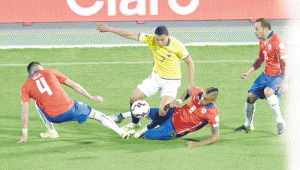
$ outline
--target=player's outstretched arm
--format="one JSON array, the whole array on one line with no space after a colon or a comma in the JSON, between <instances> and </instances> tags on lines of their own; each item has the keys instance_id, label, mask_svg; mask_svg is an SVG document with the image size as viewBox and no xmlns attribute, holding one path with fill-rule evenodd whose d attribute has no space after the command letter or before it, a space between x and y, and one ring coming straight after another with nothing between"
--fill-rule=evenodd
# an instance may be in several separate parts
<instances>
[{"instance_id":1,"label":"player's outstretched arm","mask_svg":"<svg viewBox=\"0 0 300 170\"><path fill-rule=\"evenodd\" d=\"M261 64L265 61L264 60L263 56L259 56L259 58L255 60L255 61L251 67L245 72L241 73L241 75L242 79L244 79L251 73L257 69L260 68Z\"/></svg>"},{"instance_id":2,"label":"player's outstretched arm","mask_svg":"<svg viewBox=\"0 0 300 170\"><path fill-rule=\"evenodd\" d=\"M219 126L211 128L212 136L209 137L209 138L202 140L198 142L194 142L194 141L187 142L187 147L191 147L198 146L206 145L217 142L218 140L219 142Z\"/></svg>"},{"instance_id":3,"label":"player's outstretched arm","mask_svg":"<svg viewBox=\"0 0 300 170\"><path fill-rule=\"evenodd\" d=\"M283 94L287 91L288 87L288 84L292 69L292 66L289 60L290 59L283 59L286 64L285 71L284 79L282 83L279 86L279 93Z\"/></svg>"},{"instance_id":4,"label":"player's outstretched arm","mask_svg":"<svg viewBox=\"0 0 300 170\"><path fill-rule=\"evenodd\" d=\"M192 95L193 89L196 88L194 81L194 64L192 59L189 55L185 60L184 58L185 63L187 64L189 77L189 83L188 90L190 95Z\"/></svg>"},{"instance_id":5,"label":"player's outstretched arm","mask_svg":"<svg viewBox=\"0 0 300 170\"><path fill-rule=\"evenodd\" d=\"M173 101L165 106L164 110L165 108L165 112L166 111L171 108L176 107L180 107L180 106L182 102L183 101L189 98L190 96L189 91L188 93L189 89L187 89L182 95L179 99Z\"/></svg>"},{"instance_id":6,"label":"player's outstretched arm","mask_svg":"<svg viewBox=\"0 0 300 170\"><path fill-rule=\"evenodd\" d=\"M30 103L26 102L22 104L22 125L23 133L22 138L17 142L20 143L26 143L26 142L28 138L28 127L29 111L29 104Z\"/></svg>"},{"instance_id":7,"label":"player's outstretched arm","mask_svg":"<svg viewBox=\"0 0 300 170\"><path fill-rule=\"evenodd\" d=\"M111 27L110 27L107 25L103 23L100 23L96 25L95 28L101 32L111 32L119 35L123 37L131 39L136 40L138 41L139 35L139 33L133 33L122 29Z\"/></svg>"},{"instance_id":8,"label":"player's outstretched arm","mask_svg":"<svg viewBox=\"0 0 300 170\"><path fill-rule=\"evenodd\" d=\"M83 87L69 79L68 79L62 84L66 84L65 85L72 88L79 93L83 95L91 100L95 101L99 101L100 105L103 101L103 98L100 96L91 96Z\"/></svg>"}]
</instances>

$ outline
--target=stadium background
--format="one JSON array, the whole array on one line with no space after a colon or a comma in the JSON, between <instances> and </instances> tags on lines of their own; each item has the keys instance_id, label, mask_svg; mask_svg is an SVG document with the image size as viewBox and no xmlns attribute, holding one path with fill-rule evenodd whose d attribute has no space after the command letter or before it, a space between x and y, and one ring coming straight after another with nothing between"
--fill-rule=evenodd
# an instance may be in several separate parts
<instances>
[{"instance_id":1,"label":"stadium background","mask_svg":"<svg viewBox=\"0 0 300 170\"><path fill-rule=\"evenodd\" d=\"M79 15L72 11L65 2L56 0L39 2L37 5L35 0L19 1L13 1L5 0L0 2L0 48L4 49L11 48L46 48L55 47L59 48L112 46L120 46L124 45L133 46L138 46L143 44L110 34L100 34L96 32L94 28L96 21L102 21L107 22L111 26L123 28L133 31L137 31L148 33L152 33L157 25L164 25L168 27L172 35L187 45L216 45L245 44L258 44L254 34L253 24L254 19L262 17L271 19L272 27L274 31L279 33L289 42L295 41L294 36L295 32L289 30L298 30L294 28L297 22L299 15L296 10L299 4L294 2L290 4L288 1L262 1L258 0L242 1L237 3L233 0L227 1L224 0L200 2L194 12L187 15L180 15L171 11L166 0L157 10L160 15L154 16L149 14L149 1L146 5L146 13L142 16L133 13L131 16L125 15L117 8L121 0L114 1L117 5L116 10L116 15L112 17L107 15L108 13L106 3L104 3L103 10L90 16L85 16ZM295 147L298 138L288 137L287 145L290 161L289 165L290 169L295 169L300 166L295 160L299 155L299 148ZM97 1L90 1L86 3L82 0L77 0L78 5L86 8L92 5ZM11 64L25 64L16 62L14 63L0 62L2 68ZM195 1L186 0L180 2L183 7L190 3ZM298 117L289 110L289 120ZM137 3L133 1L129 5L129 9L134 9ZM288 131L286 135L291 135L298 134L293 131ZM169 12L164 11L167 7Z\"/></svg>"}]
</instances>

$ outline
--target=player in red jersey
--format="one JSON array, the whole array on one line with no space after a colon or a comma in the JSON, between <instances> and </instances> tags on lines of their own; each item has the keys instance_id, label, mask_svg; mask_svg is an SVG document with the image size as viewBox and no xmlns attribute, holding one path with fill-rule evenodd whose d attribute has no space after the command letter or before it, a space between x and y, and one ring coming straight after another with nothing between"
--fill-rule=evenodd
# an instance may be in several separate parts
<instances>
[{"instance_id":1,"label":"player in red jersey","mask_svg":"<svg viewBox=\"0 0 300 170\"><path fill-rule=\"evenodd\" d=\"M64 75L58 71L53 69L44 69L40 63L36 62L31 62L27 68L29 76L25 83L21 88L22 110L22 121L23 135L19 142L19 143L26 142L28 137L28 126L29 110L30 98L34 99L39 109L48 121L55 123L59 123L73 121L77 121L81 123L85 122L88 118L97 120L105 126L115 131L119 134L125 139L135 132L133 131L127 131L118 127L115 122L102 113L81 102L73 100L69 97L60 84L63 84L74 89L74 90L92 100L101 103L103 102L103 98L99 96L92 96L82 87L78 84L74 82Z\"/></svg>"},{"instance_id":2,"label":"player in red jersey","mask_svg":"<svg viewBox=\"0 0 300 170\"><path fill-rule=\"evenodd\" d=\"M255 110L255 103L258 98L262 99L266 99L274 112L276 116L277 126L279 135L285 131L286 123L282 117L279 104L279 101L276 95L281 99L283 93L287 90L288 80L290 74L288 69L288 62L287 47L286 42L282 39L280 35L274 33L271 29L271 25L266 19L262 18L256 20L255 27L255 32L256 36L260 39L259 46L260 46L259 57L249 69L245 72L241 73L241 77L244 79L252 72L259 68L265 60L266 66L264 71L256 80L250 89L247 97L245 109L246 120L245 124L234 130L237 131L247 131L248 126L252 130L254 130L253 121L254 114Z\"/></svg>"},{"instance_id":3,"label":"player in red jersey","mask_svg":"<svg viewBox=\"0 0 300 170\"><path fill-rule=\"evenodd\" d=\"M220 121L219 112L215 103L216 99L218 95L218 89L213 87L204 90L200 88L195 88L191 97L191 99L187 104L180 108L180 103L190 97L188 91L183 94L180 99L172 102L165 107L167 114L166 116L159 116L158 112L158 108L152 108L147 118L150 118L152 121L148 126L139 131L135 133L135 137L143 137L147 139L154 140L167 140L171 139L175 137L179 137L187 135L188 133L196 131L204 127L205 125L210 124L211 128L212 135L208 138L197 142L188 142L188 146L190 147L210 144L219 141L219 125ZM155 126L160 125L159 128Z\"/></svg>"}]
</instances>

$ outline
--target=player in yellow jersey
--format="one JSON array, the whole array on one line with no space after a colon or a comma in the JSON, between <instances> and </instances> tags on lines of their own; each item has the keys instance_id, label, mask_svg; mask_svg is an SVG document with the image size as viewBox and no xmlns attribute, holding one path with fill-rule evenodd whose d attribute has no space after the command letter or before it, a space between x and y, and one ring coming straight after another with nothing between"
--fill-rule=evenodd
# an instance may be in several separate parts
<instances>
[{"instance_id":1,"label":"player in yellow jersey","mask_svg":"<svg viewBox=\"0 0 300 170\"><path fill-rule=\"evenodd\" d=\"M119 35L123 37L139 41L148 44L154 56L154 66L151 75L142 82L137 87L133 92L130 97L130 106L136 101L153 95L160 91L161 91L161 100L159 110L159 115L162 116L166 115L166 111L164 109L165 105L175 100L177 93L177 91L181 84L181 79L180 60L184 60L187 65L188 69L189 79L189 86L188 88L189 94L192 94L193 89L195 88L194 77L194 66L193 61L185 47L182 43L175 38L169 35L168 29L164 26L157 27L154 34L135 33L127 31L122 29L110 27L105 24L101 23L96 25L96 29L102 32L111 32ZM132 116L131 111L126 113L118 114L114 116L116 122L119 123L125 118L132 118L132 122L124 127L127 128L140 127L139 119Z\"/></svg>"}]
</instances>

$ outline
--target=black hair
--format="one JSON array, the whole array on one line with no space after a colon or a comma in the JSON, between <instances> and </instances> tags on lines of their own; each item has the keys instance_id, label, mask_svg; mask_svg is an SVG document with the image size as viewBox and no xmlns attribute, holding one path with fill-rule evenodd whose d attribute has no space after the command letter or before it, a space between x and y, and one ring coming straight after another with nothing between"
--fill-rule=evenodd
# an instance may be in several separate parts
<instances>
[{"instance_id":1,"label":"black hair","mask_svg":"<svg viewBox=\"0 0 300 170\"><path fill-rule=\"evenodd\" d=\"M163 34L168 36L169 35L169 31L168 30L165 26L160 26L156 28L155 33L157 35L163 35Z\"/></svg>"},{"instance_id":2,"label":"black hair","mask_svg":"<svg viewBox=\"0 0 300 170\"><path fill-rule=\"evenodd\" d=\"M266 19L264 18L260 18L256 20L256 22L260 22L262 27L265 28L269 28L267 29L271 30L271 25L269 21Z\"/></svg>"},{"instance_id":3,"label":"black hair","mask_svg":"<svg viewBox=\"0 0 300 170\"><path fill-rule=\"evenodd\" d=\"M214 87L209 87L211 88L208 88L206 92L207 94L211 93L215 91L218 93L218 89Z\"/></svg>"},{"instance_id":4,"label":"black hair","mask_svg":"<svg viewBox=\"0 0 300 170\"><path fill-rule=\"evenodd\" d=\"M36 65L42 65L38 62L33 61L27 66L27 70L30 75L32 68Z\"/></svg>"}]
</instances>

